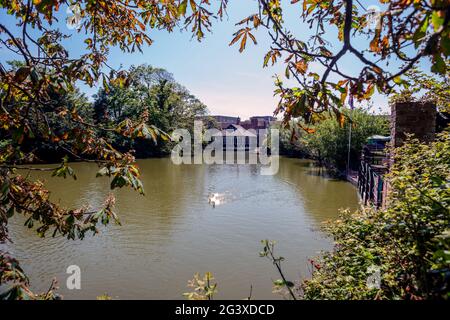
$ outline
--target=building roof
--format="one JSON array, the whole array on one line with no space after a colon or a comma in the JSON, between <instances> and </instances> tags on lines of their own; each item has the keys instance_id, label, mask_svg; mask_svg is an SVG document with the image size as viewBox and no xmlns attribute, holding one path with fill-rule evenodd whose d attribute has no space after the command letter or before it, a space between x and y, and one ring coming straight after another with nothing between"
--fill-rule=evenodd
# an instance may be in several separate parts
<instances>
[{"instance_id":1,"label":"building roof","mask_svg":"<svg viewBox=\"0 0 450 320\"><path fill-rule=\"evenodd\" d=\"M253 133L247 130L241 126L240 125L230 124L226 129L219 133L214 134L213 136L236 136L255 137L257 136Z\"/></svg>"},{"instance_id":2,"label":"building roof","mask_svg":"<svg viewBox=\"0 0 450 320\"><path fill-rule=\"evenodd\" d=\"M389 136L375 135L373 135L369 137L368 136L367 140L372 141L381 141L386 142L390 141L391 137Z\"/></svg>"},{"instance_id":3,"label":"building roof","mask_svg":"<svg viewBox=\"0 0 450 320\"><path fill-rule=\"evenodd\" d=\"M240 117L229 116L219 115L211 115L210 117L218 119L220 119L234 121L238 120L239 119L240 121Z\"/></svg>"}]
</instances>

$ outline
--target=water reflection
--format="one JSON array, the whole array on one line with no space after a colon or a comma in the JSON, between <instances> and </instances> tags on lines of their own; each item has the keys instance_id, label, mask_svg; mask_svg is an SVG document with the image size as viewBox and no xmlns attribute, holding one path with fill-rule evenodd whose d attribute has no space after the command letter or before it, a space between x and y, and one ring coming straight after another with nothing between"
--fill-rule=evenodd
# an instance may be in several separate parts
<instances>
[{"instance_id":1,"label":"water reflection","mask_svg":"<svg viewBox=\"0 0 450 320\"><path fill-rule=\"evenodd\" d=\"M339 207L357 207L356 191L351 185L341 181L334 181L319 174L310 162L296 159L280 158L280 172L274 176L260 176L258 165L173 165L169 159L151 159L139 161L146 193L145 197L127 189L116 191L116 208L123 225L103 228L98 236L88 237L82 241L69 241L62 239L38 239L34 232L23 227L23 219L15 218L10 227L14 243L7 248L18 256L26 268L35 289L45 290L54 276L61 280L61 293L67 298L93 298L105 292L122 299L133 298L161 299L182 298L181 294L187 290L186 283L195 272L213 271L219 283L219 298L245 298L252 284L255 298L277 298L271 292L271 280L278 277L271 264L258 256L261 238L278 240L278 252L288 259L284 267L290 278L307 275L306 259L329 247L329 241L319 231L313 231L323 220L335 217ZM109 191L109 179L94 177L98 168L91 164L77 163L73 165L78 177L77 181L51 178L47 175L33 173L35 178L47 179L52 198L68 206L90 205L95 207L101 204ZM82 291L65 290L66 269L71 264L80 265L82 273ZM213 208L207 201L212 192L224 195L222 204Z\"/></svg>"},{"instance_id":2,"label":"water reflection","mask_svg":"<svg viewBox=\"0 0 450 320\"><path fill-rule=\"evenodd\" d=\"M313 162L303 160L283 158L284 165L280 167L279 173L276 177L296 188L304 206L305 213L312 217L317 224L336 217L336 211L337 203L339 208L355 210L357 208L358 198L357 194L354 192L354 188L351 184L329 177L324 169L319 167L314 166Z\"/></svg>"}]
</instances>

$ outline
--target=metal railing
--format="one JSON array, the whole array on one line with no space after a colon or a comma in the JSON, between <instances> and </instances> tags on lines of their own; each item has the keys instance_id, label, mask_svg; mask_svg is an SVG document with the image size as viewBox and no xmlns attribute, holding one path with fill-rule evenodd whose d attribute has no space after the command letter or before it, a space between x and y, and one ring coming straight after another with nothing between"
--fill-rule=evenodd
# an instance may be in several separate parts
<instances>
[{"instance_id":1,"label":"metal railing","mask_svg":"<svg viewBox=\"0 0 450 320\"><path fill-rule=\"evenodd\" d=\"M358 189L363 202L366 204L370 203L374 205L378 208L382 206L383 202L384 188L385 181L384 176L387 171L387 155L384 146L374 145L366 145L363 149L359 172L358 173Z\"/></svg>"}]
</instances>

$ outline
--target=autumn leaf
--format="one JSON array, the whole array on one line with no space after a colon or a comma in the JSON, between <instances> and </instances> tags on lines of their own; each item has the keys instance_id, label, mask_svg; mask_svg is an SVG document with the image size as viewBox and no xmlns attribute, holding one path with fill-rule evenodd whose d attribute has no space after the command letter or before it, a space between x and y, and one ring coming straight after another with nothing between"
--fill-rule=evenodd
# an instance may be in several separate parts
<instances>
[{"instance_id":1,"label":"autumn leaf","mask_svg":"<svg viewBox=\"0 0 450 320\"><path fill-rule=\"evenodd\" d=\"M306 60L302 60L298 62L295 65L296 70L302 74L304 74L306 73L308 68L308 64L304 61Z\"/></svg>"},{"instance_id":2,"label":"autumn leaf","mask_svg":"<svg viewBox=\"0 0 450 320\"><path fill-rule=\"evenodd\" d=\"M256 45L257 43L256 39L250 31L251 31L251 29L247 27L242 29L241 29L234 34L234 38L233 39L230 43L229 46L231 46L237 42L241 39L241 41L239 51L240 52L242 53L245 49L247 41L247 37L250 37L254 44Z\"/></svg>"}]
</instances>

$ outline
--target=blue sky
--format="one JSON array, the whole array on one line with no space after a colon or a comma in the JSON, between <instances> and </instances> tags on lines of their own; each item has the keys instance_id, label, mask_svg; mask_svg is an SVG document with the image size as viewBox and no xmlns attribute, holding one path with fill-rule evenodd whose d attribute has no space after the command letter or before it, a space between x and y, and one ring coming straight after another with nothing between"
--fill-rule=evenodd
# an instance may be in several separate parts
<instances>
[{"instance_id":1,"label":"blue sky","mask_svg":"<svg viewBox=\"0 0 450 320\"><path fill-rule=\"evenodd\" d=\"M275 74L284 74L283 64L279 64L274 67L262 68L263 58L270 45L270 39L265 31L261 30L256 33L258 46L248 43L245 53L239 53L236 46L232 47L228 46L233 34L238 29L234 24L257 10L257 4L255 0L231 0L227 18L214 24L213 33L206 35L206 39L201 42L191 38L190 32L177 30L172 33L152 30L148 33L154 41L152 46L144 48L143 53L138 52L131 54L121 52L118 48L111 48L108 64L116 68L121 65L125 68L134 65L145 63L158 67L163 67L173 74L176 80L187 88L208 106L211 114L221 114L247 118L253 115L271 115L276 107L277 98L273 96ZM310 30L298 18L301 13L301 5L288 6L289 10L286 15L287 24L295 34L305 40ZM68 30L64 23L65 15L64 7L59 14L61 22L57 26L65 32L73 33L72 38L65 44L69 50L70 54L76 56L80 54L84 47L80 35L73 31ZM341 69L350 73L358 73L359 66L354 57L350 56L342 60ZM376 94L373 100L373 111L388 111L387 98ZM331 27L328 40L338 49L341 45L337 40L335 27ZM15 22L4 11L0 11L1 21L12 28ZM14 55L4 49L0 49L1 61L14 59ZM97 92L97 88L84 87L80 88L89 96ZM363 1L365 5L375 4L379 1ZM320 71L319 67L314 64L311 68Z\"/></svg>"}]
</instances>

